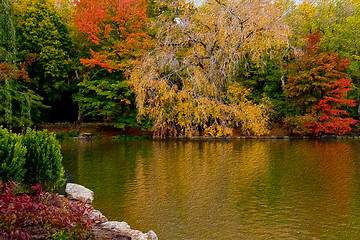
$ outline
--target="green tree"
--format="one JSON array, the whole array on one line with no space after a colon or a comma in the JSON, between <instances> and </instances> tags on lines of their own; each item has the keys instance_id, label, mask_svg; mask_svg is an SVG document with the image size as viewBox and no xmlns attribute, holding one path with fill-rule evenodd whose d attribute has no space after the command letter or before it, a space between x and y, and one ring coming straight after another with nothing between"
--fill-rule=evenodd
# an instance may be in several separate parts
<instances>
[{"instance_id":1,"label":"green tree","mask_svg":"<svg viewBox=\"0 0 360 240\"><path fill-rule=\"evenodd\" d=\"M39 113L38 108L44 107L41 103L42 98L31 91L25 86L29 80L28 75L25 69L25 65L17 63L17 49L14 19L11 2L6 0L0 1L0 100L2 103L0 106L0 122L10 127L22 127L31 125L32 121Z\"/></svg>"},{"instance_id":2,"label":"green tree","mask_svg":"<svg viewBox=\"0 0 360 240\"><path fill-rule=\"evenodd\" d=\"M42 104L42 98L29 89L25 86L29 79L27 73L24 69L18 69L16 65L12 65L5 62L0 64L0 101L5 104L0 105L0 123L5 124L9 127L22 127L24 128L32 125L34 120L37 120L40 114L40 109L47 107Z\"/></svg>"},{"instance_id":3,"label":"green tree","mask_svg":"<svg viewBox=\"0 0 360 240\"><path fill-rule=\"evenodd\" d=\"M84 118L89 118L93 121L98 121L112 124L116 127L122 128L126 126L137 126L136 119L136 109L133 103L134 101L134 95L129 87L125 78L121 72L109 74L104 68L103 70L91 77L83 75L83 80L79 84L79 92L74 95L74 100L78 102L81 107L81 112Z\"/></svg>"},{"instance_id":4,"label":"green tree","mask_svg":"<svg viewBox=\"0 0 360 240\"><path fill-rule=\"evenodd\" d=\"M31 80L29 85L31 89L43 96L48 100L52 101L59 100L61 96L61 91L67 89L68 85L69 60L69 52L71 45L71 41L67 27L55 6L54 0L22 0L20 1L15 1L14 8L16 19L16 27L19 53L19 57L22 62L28 62L27 68Z\"/></svg>"},{"instance_id":5,"label":"green tree","mask_svg":"<svg viewBox=\"0 0 360 240\"><path fill-rule=\"evenodd\" d=\"M286 98L283 90L283 86L285 83L285 76L286 74L284 64L287 61L281 57L284 53L279 53L271 58L268 56L264 56L260 59L256 61L249 59L240 62L240 66L236 74L235 78L244 88L249 89L248 99L253 101L258 104L266 101L269 106L270 121L275 123L280 122L282 118L286 116ZM283 50L288 50L285 46Z\"/></svg>"}]
</instances>

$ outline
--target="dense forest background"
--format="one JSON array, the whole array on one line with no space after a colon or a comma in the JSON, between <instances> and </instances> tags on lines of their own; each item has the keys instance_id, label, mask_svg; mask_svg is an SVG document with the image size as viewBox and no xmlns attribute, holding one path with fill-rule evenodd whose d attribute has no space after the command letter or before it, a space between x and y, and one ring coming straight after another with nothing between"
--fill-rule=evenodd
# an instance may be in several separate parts
<instances>
[{"instance_id":1,"label":"dense forest background","mask_svg":"<svg viewBox=\"0 0 360 240\"><path fill-rule=\"evenodd\" d=\"M360 76L360 0L277 1L259 0L210 0L195 4L189 1L146 0L0 0L0 124L10 128L24 128L40 122L98 122L107 123L119 128L138 126L153 130L157 136L231 136L235 127L242 134L263 135L276 125L286 126L293 134L317 135L330 134L346 134L354 128L359 118Z\"/></svg>"}]
</instances>

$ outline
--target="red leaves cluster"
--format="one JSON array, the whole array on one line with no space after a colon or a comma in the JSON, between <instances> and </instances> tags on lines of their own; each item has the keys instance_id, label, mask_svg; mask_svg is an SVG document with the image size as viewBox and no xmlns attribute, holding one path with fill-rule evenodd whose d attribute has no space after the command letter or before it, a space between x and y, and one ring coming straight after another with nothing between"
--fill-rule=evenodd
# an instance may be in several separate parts
<instances>
[{"instance_id":1,"label":"red leaves cluster","mask_svg":"<svg viewBox=\"0 0 360 240\"><path fill-rule=\"evenodd\" d=\"M127 64L122 62L121 59L136 57L137 52L149 47L149 37L145 30L144 26L148 22L146 4L146 0L75 0L75 24L80 31L88 36L88 40L95 44L96 48L91 49L91 59L80 59L83 64L90 67L99 66L110 71L115 70L122 70L126 68Z\"/></svg>"},{"instance_id":2,"label":"red leaves cluster","mask_svg":"<svg viewBox=\"0 0 360 240\"><path fill-rule=\"evenodd\" d=\"M10 181L6 183L0 183L0 238L7 239L30 239L31 230L36 229L37 233L41 232L46 236L64 230L79 239L81 239L89 233L90 228L96 221L91 219L88 214L93 208L83 202L74 203L66 201L57 195L43 192L39 183L32 188L32 194L16 194L18 184Z\"/></svg>"},{"instance_id":3,"label":"red leaves cluster","mask_svg":"<svg viewBox=\"0 0 360 240\"><path fill-rule=\"evenodd\" d=\"M351 118L344 118L336 117L338 118L334 118L330 121L318 122L310 122L305 124L306 129L312 129L316 136L318 136L324 134L343 134L347 133L353 129L349 126L349 125L357 123L357 120L355 120Z\"/></svg>"},{"instance_id":4,"label":"red leaves cluster","mask_svg":"<svg viewBox=\"0 0 360 240\"><path fill-rule=\"evenodd\" d=\"M313 121L305 124L306 129L312 129L315 135L328 134L343 134L348 132L352 130L350 125L357 123L356 119L345 117L347 118L342 117L348 115L347 111L340 109L343 106L347 106L352 107L356 106L356 102L351 99L345 99L348 91L351 90L351 84L352 84L350 79L340 79L333 84L328 85L330 89L332 89L330 96L326 97L320 101L317 105L313 107L315 110L320 111L320 116L317 121Z\"/></svg>"},{"instance_id":5,"label":"red leaves cluster","mask_svg":"<svg viewBox=\"0 0 360 240\"><path fill-rule=\"evenodd\" d=\"M111 32L115 31L119 31L120 35L126 35L127 39L136 38L139 34L145 36L141 30L146 22L148 21L146 13L146 8L145 1L141 0L75 0L76 11L75 18L75 24L82 32L89 35L89 39L96 44L100 44L101 39L110 37Z\"/></svg>"},{"instance_id":6,"label":"red leaves cluster","mask_svg":"<svg viewBox=\"0 0 360 240\"><path fill-rule=\"evenodd\" d=\"M321 32L319 31L317 31L312 34L309 35L306 42L306 51L309 53L313 53L311 54L318 53L319 45L319 44L321 40Z\"/></svg>"},{"instance_id":7,"label":"red leaves cluster","mask_svg":"<svg viewBox=\"0 0 360 240\"><path fill-rule=\"evenodd\" d=\"M25 69L26 66L23 64L20 65L20 69L17 69L15 66L5 62L4 63L0 63L0 79L1 81L5 81L7 79L16 79L24 81L29 81L29 77L27 72Z\"/></svg>"},{"instance_id":8,"label":"red leaves cluster","mask_svg":"<svg viewBox=\"0 0 360 240\"><path fill-rule=\"evenodd\" d=\"M111 71L113 67L112 67L110 63L107 62L107 60L106 56L102 56L102 55L96 52L95 52L91 49L90 48L90 52L92 56L92 58L90 59L80 59L80 62L84 65L89 67L92 68L96 66L99 66L108 70L109 71Z\"/></svg>"}]
</instances>

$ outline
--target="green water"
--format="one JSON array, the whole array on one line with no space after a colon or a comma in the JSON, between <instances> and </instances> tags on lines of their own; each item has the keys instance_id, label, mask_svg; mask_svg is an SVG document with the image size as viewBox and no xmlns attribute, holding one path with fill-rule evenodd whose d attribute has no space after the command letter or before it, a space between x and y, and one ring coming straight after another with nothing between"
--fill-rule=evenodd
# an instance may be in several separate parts
<instances>
[{"instance_id":1,"label":"green water","mask_svg":"<svg viewBox=\"0 0 360 240\"><path fill-rule=\"evenodd\" d=\"M146 232L152 228L161 240L190 239L354 239L360 239L360 140L255 140L211 141L163 141L141 140L119 141L103 140L95 142L63 142L64 165L71 172L73 181L92 189L95 193L94 205L111 220L125 221L133 228Z\"/></svg>"}]
</instances>

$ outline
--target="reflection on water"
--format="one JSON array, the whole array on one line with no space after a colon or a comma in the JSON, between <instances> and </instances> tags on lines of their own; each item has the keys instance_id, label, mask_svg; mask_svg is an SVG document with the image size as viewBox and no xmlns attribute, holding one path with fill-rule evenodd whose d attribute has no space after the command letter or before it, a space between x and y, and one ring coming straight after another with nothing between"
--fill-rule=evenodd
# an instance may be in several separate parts
<instances>
[{"instance_id":1,"label":"reflection on water","mask_svg":"<svg viewBox=\"0 0 360 240\"><path fill-rule=\"evenodd\" d=\"M357 140L318 141L302 140L179 141L118 141L105 140L97 142L63 142L64 165L71 173L74 182L84 185L95 192L95 206L111 220L126 221L133 228L146 232L152 228L162 240L185 239L355 239L360 236L359 152L360 144Z\"/></svg>"}]
</instances>

